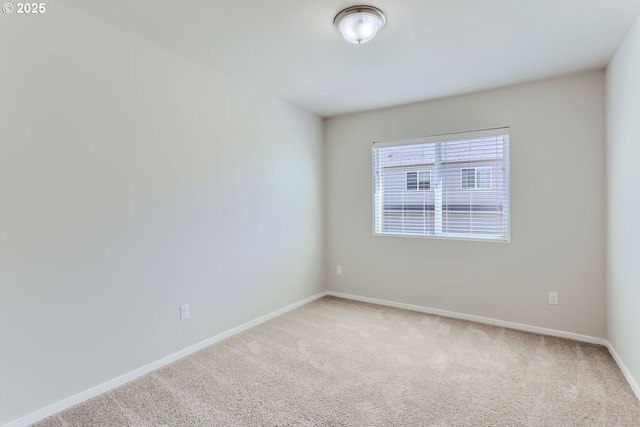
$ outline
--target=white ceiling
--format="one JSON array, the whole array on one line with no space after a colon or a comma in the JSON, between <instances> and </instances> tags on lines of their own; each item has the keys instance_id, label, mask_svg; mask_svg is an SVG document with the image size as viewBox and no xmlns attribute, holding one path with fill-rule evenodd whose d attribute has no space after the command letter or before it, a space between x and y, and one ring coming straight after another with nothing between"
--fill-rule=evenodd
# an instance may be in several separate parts
<instances>
[{"instance_id":1,"label":"white ceiling","mask_svg":"<svg viewBox=\"0 0 640 427\"><path fill-rule=\"evenodd\" d=\"M333 18L340 11L361 1L337 0L59 0L170 51L267 91L323 117L477 91L585 70L604 68L640 12L640 0L364 0L386 13L387 24L373 41L361 46L348 44L332 26Z\"/></svg>"}]
</instances>

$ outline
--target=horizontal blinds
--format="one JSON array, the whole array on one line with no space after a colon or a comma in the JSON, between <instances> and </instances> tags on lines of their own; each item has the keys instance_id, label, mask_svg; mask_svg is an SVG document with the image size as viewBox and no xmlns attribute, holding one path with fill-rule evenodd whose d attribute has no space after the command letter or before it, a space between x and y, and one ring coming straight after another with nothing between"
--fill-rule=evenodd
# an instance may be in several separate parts
<instances>
[{"instance_id":1,"label":"horizontal blinds","mask_svg":"<svg viewBox=\"0 0 640 427\"><path fill-rule=\"evenodd\" d=\"M395 146L412 145L460 140L469 140L493 137L498 137L508 135L509 128L496 128L447 134L443 134L421 137L400 140L388 141L381 141L373 143L374 148L395 147Z\"/></svg>"},{"instance_id":2,"label":"horizontal blinds","mask_svg":"<svg viewBox=\"0 0 640 427\"><path fill-rule=\"evenodd\" d=\"M373 146L373 183L374 233L417 236L452 237L509 241L509 139L508 128L480 131L436 136L398 141L376 142Z\"/></svg>"}]
</instances>

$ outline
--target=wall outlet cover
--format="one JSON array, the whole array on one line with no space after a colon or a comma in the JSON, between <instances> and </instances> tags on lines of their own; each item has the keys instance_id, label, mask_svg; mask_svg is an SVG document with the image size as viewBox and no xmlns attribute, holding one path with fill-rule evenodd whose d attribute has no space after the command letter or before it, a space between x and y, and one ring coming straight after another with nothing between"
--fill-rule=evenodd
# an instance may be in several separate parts
<instances>
[{"instance_id":1,"label":"wall outlet cover","mask_svg":"<svg viewBox=\"0 0 640 427\"><path fill-rule=\"evenodd\" d=\"M190 314L189 304L184 304L180 306L180 320L184 320L188 318L189 318Z\"/></svg>"}]
</instances>

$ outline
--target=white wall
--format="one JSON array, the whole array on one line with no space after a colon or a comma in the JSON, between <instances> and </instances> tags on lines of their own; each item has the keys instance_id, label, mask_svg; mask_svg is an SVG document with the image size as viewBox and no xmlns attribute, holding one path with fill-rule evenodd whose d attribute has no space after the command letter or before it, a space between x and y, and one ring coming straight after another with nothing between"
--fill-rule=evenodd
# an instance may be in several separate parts
<instances>
[{"instance_id":1,"label":"white wall","mask_svg":"<svg viewBox=\"0 0 640 427\"><path fill-rule=\"evenodd\" d=\"M51 0L44 16L0 15L0 376L0 425L177 351L233 327L323 290L323 212L323 120L145 43L91 19ZM191 303L191 319L179 322L179 304Z\"/></svg>"},{"instance_id":2,"label":"white wall","mask_svg":"<svg viewBox=\"0 0 640 427\"><path fill-rule=\"evenodd\" d=\"M636 393L640 393L640 297L640 169L639 165L640 153L640 18L626 38L607 69L607 171L608 197L607 226L608 246L607 263L608 339L633 378Z\"/></svg>"},{"instance_id":3,"label":"white wall","mask_svg":"<svg viewBox=\"0 0 640 427\"><path fill-rule=\"evenodd\" d=\"M521 323L601 338L605 338L605 265L604 72L592 72L476 94L332 118L327 121L327 267L330 289L334 291ZM381 236L372 236L371 142L498 127L510 125L511 183L511 243L504 243ZM560 305L550 306L547 300L550 290L559 292ZM335 265L343 266L343 276L335 276Z\"/></svg>"}]
</instances>

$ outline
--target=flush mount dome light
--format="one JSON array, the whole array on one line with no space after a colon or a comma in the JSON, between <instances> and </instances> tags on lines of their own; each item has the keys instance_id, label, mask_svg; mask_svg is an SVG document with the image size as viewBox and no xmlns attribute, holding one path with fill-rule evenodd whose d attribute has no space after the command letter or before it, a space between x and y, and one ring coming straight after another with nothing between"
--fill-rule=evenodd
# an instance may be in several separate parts
<instances>
[{"instance_id":1,"label":"flush mount dome light","mask_svg":"<svg viewBox=\"0 0 640 427\"><path fill-rule=\"evenodd\" d=\"M343 36L349 42L355 44L360 44L365 43L371 40L381 28L385 25L386 19L381 10L371 6L354 6L343 10L334 18L334 26Z\"/></svg>"}]
</instances>

